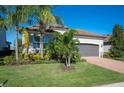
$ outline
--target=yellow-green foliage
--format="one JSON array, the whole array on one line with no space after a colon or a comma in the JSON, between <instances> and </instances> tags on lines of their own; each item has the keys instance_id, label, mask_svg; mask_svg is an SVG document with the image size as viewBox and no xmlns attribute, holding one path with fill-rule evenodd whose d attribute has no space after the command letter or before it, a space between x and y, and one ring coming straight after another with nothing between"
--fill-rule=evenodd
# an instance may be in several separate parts
<instances>
[{"instance_id":1,"label":"yellow-green foliage","mask_svg":"<svg viewBox=\"0 0 124 93\"><path fill-rule=\"evenodd\" d=\"M22 64L22 58L23 60L22 56L22 55L23 54L19 53L18 60L19 64ZM14 57L15 57L15 56L14 55Z\"/></svg>"},{"instance_id":2,"label":"yellow-green foliage","mask_svg":"<svg viewBox=\"0 0 124 93\"><path fill-rule=\"evenodd\" d=\"M41 55L39 54L34 54L33 56L34 60L40 60L41 59Z\"/></svg>"},{"instance_id":3,"label":"yellow-green foliage","mask_svg":"<svg viewBox=\"0 0 124 93\"><path fill-rule=\"evenodd\" d=\"M29 54L28 57L29 55L29 60L33 61L38 60L42 59L41 58L41 55L38 53L34 54Z\"/></svg>"},{"instance_id":4,"label":"yellow-green foliage","mask_svg":"<svg viewBox=\"0 0 124 93\"><path fill-rule=\"evenodd\" d=\"M16 55L12 55L4 57L4 64L7 65L11 65L16 63L15 56ZM21 64L22 64L22 56L23 55L19 54L18 59L18 63Z\"/></svg>"},{"instance_id":5,"label":"yellow-green foliage","mask_svg":"<svg viewBox=\"0 0 124 93\"><path fill-rule=\"evenodd\" d=\"M24 43L24 47L27 48L28 48L29 44L29 35L26 29L22 29L21 33L22 31L22 36L24 39L22 42Z\"/></svg>"},{"instance_id":6,"label":"yellow-green foliage","mask_svg":"<svg viewBox=\"0 0 124 93\"><path fill-rule=\"evenodd\" d=\"M46 53L44 56L45 61L46 60L50 60L51 57L49 53Z\"/></svg>"},{"instance_id":7,"label":"yellow-green foliage","mask_svg":"<svg viewBox=\"0 0 124 93\"><path fill-rule=\"evenodd\" d=\"M15 57L13 56L7 56L5 57L4 58L4 64L6 65L15 64Z\"/></svg>"},{"instance_id":8,"label":"yellow-green foliage","mask_svg":"<svg viewBox=\"0 0 124 93\"><path fill-rule=\"evenodd\" d=\"M25 53L24 55L24 59L25 61L29 61L30 60L28 54Z\"/></svg>"}]
</instances>

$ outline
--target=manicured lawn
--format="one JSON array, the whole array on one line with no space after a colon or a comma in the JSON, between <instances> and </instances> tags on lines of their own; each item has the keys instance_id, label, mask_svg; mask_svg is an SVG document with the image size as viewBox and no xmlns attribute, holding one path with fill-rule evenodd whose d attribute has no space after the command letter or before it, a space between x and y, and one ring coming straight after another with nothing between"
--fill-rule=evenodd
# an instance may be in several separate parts
<instances>
[{"instance_id":1,"label":"manicured lawn","mask_svg":"<svg viewBox=\"0 0 124 93\"><path fill-rule=\"evenodd\" d=\"M23 87L36 86L55 86L59 87L60 86L64 87L69 86L69 87L74 86L76 87L81 86L93 86L110 83L124 81L124 74L122 74L108 70L92 65L85 62L80 62L76 64L72 64L72 66L76 69L74 69L70 71L65 71L61 68L63 68L63 65L58 63L50 64L32 64L28 65L14 66L0 66L0 80L3 80L8 79L8 81L5 86L9 86L14 87L14 86L18 87L25 86Z\"/></svg>"}]
</instances>

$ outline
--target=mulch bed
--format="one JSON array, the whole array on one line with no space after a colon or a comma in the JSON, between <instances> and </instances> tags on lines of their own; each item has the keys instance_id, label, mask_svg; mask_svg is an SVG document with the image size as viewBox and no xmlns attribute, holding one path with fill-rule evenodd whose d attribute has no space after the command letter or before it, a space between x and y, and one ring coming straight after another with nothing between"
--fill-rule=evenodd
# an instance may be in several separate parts
<instances>
[{"instance_id":1,"label":"mulch bed","mask_svg":"<svg viewBox=\"0 0 124 93\"><path fill-rule=\"evenodd\" d=\"M61 68L63 72L64 71L71 71L75 70L75 67L73 66L68 67L63 64L60 64L59 68Z\"/></svg>"}]
</instances>

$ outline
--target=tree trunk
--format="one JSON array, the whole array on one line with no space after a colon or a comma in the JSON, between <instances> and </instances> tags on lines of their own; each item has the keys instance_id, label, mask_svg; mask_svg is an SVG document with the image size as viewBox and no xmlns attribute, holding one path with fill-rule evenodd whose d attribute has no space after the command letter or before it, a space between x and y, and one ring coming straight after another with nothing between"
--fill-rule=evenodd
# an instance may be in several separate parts
<instances>
[{"instance_id":1,"label":"tree trunk","mask_svg":"<svg viewBox=\"0 0 124 93\"><path fill-rule=\"evenodd\" d=\"M18 32L19 31L15 30L15 34L16 32L15 37L15 48L16 60L17 65L18 63Z\"/></svg>"},{"instance_id":2,"label":"tree trunk","mask_svg":"<svg viewBox=\"0 0 124 93\"><path fill-rule=\"evenodd\" d=\"M41 58L43 58L43 35L40 34L40 50Z\"/></svg>"},{"instance_id":3,"label":"tree trunk","mask_svg":"<svg viewBox=\"0 0 124 93\"><path fill-rule=\"evenodd\" d=\"M67 58L65 59L66 61L65 65L68 66Z\"/></svg>"},{"instance_id":4,"label":"tree trunk","mask_svg":"<svg viewBox=\"0 0 124 93\"><path fill-rule=\"evenodd\" d=\"M68 58L68 65L66 66L70 67L70 61L71 57L69 55Z\"/></svg>"}]
</instances>

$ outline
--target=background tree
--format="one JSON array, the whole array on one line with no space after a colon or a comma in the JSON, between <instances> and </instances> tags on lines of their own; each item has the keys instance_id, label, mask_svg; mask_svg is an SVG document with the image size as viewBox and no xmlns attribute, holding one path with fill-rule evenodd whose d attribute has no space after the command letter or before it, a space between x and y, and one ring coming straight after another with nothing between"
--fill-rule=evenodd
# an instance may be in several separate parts
<instances>
[{"instance_id":1,"label":"background tree","mask_svg":"<svg viewBox=\"0 0 124 93\"><path fill-rule=\"evenodd\" d=\"M6 18L5 16L7 11L5 7L6 6L1 5L0 8L0 34L2 30L3 31L6 31L7 30L6 25L6 20L5 22Z\"/></svg>"},{"instance_id":2,"label":"background tree","mask_svg":"<svg viewBox=\"0 0 124 93\"><path fill-rule=\"evenodd\" d=\"M110 42L112 46L111 52L113 53L114 57L119 57L124 56L124 34L122 26L118 24L116 24L113 29L113 32L111 37Z\"/></svg>"}]
</instances>

